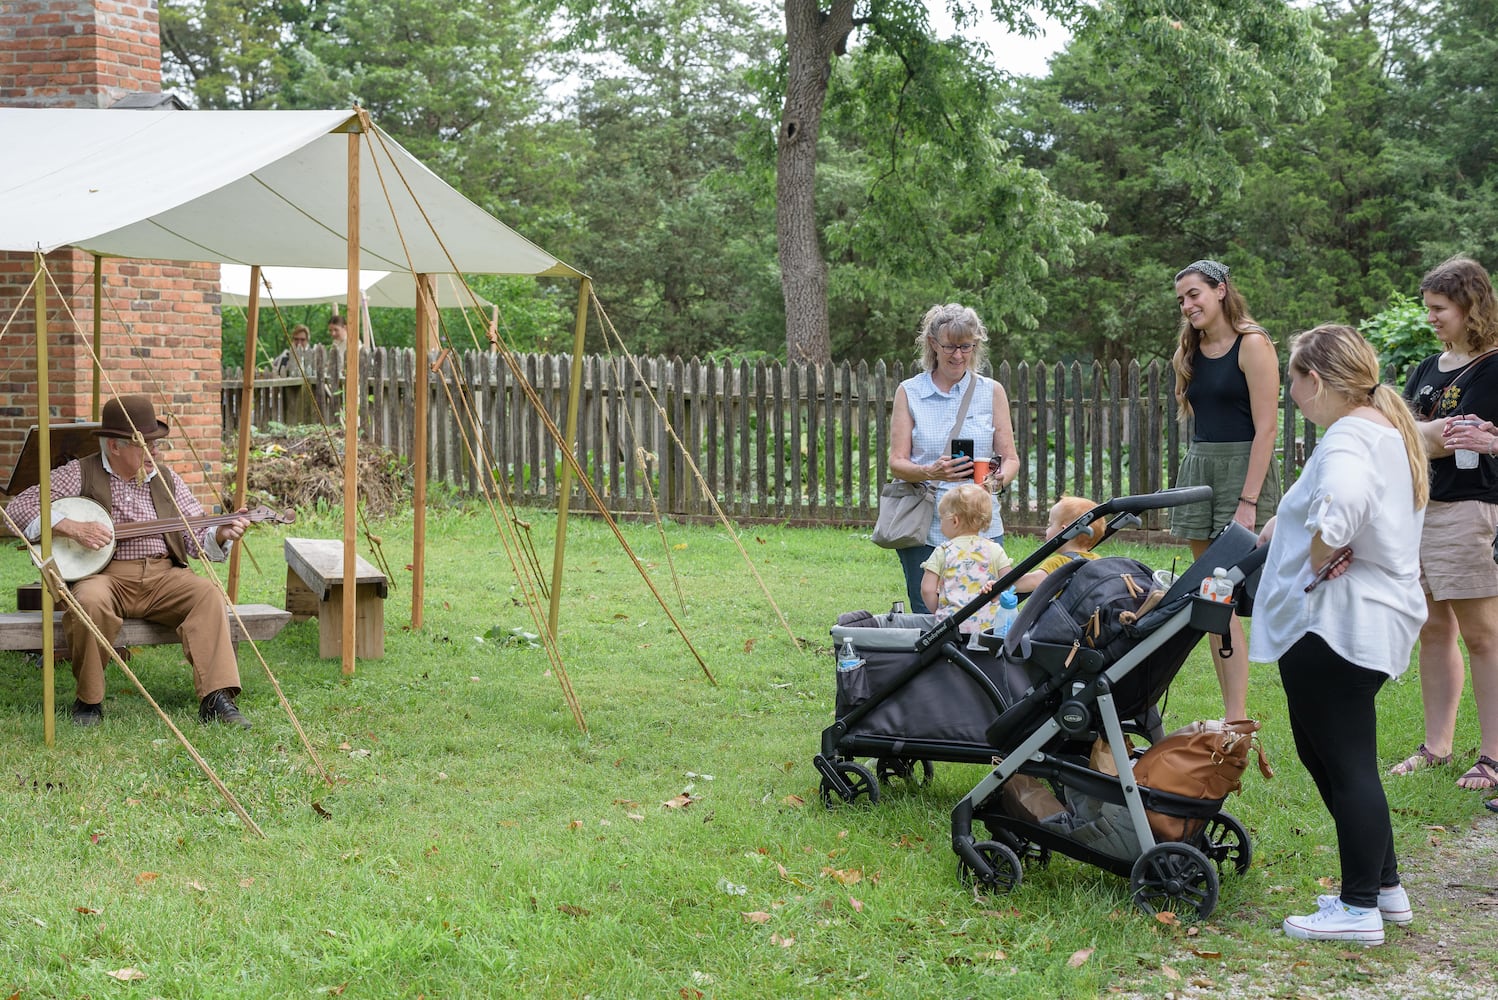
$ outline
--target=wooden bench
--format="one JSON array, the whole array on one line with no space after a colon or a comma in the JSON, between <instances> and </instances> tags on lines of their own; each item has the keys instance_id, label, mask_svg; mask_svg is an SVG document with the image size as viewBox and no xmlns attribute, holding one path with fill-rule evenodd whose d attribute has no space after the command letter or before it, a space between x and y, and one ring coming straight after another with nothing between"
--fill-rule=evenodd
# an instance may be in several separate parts
<instances>
[{"instance_id":1,"label":"wooden bench","mask_svg":"<svg viewBox=\"0 0 1498 1000\"><path fill-rule=\"evenodd\" d=\"M291 621L292 615L287 611L263 603L235 606L237 617L230 616L231 639L236 642L247 640L264 641L273 638ZM40 611L0 612L0 650L36 652L43 648L42 617ZM175 644L180 641L174 628L138 619L125 619L115 644L120 647ZM54 638L56 654L59 658L67 656L66 638L61 624L63 612L54 612Z\"/></svg>"},{"instance_id":2,"label":"wooden bench","mask_svg":"<svg viewBox=\"0 0 1498 1000\"><path fill-rule=\"evenodd\" d=\"M342 540L285 538L284 551L287 565L286 608L296 622L315 616L319 622L319 655L325 658L342 658L344 565ZM355 655L361 659L381 659L384 654L383 602L388 595L388 581L384 574L362 557L356 555L355 612Z\"/></svg>"}]
</instances>

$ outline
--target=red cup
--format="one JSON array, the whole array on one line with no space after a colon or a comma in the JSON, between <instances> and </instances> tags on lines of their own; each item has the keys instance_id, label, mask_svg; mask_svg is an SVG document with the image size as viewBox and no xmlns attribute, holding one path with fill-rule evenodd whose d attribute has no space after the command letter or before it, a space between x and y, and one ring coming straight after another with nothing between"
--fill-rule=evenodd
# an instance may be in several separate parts
<instances>
[{"instance_id":1,"label":"red cup","mask_svg":"<svg viewBox=\"0 0 1498 1000\"><path fill-rule=\"evenodd\" d=\"M989 475L990 469L990 460L973 459L973 468L974 482L980 485L984 485Z\"/></svg>"}]
</instances>

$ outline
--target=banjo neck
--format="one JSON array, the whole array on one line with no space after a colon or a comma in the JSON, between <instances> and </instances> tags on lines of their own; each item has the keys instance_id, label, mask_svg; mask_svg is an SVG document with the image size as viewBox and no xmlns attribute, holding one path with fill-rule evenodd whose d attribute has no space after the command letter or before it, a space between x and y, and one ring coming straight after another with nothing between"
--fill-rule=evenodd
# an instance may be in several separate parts
<instances>
[{"instance_id":1,"label":"banjo neck","mask_svg":"<svg viewBox=\"0 0 1498 1000\"><path fill-rule=\"evenodd\" d=\"M239 513L216 515L204 515L188 517L167 518L113 525L114 536L117 541L167 533L183 530L184 526L195 531L205 528L219 526L231 523L244 515Z\"/></svg>"}]
</instances>

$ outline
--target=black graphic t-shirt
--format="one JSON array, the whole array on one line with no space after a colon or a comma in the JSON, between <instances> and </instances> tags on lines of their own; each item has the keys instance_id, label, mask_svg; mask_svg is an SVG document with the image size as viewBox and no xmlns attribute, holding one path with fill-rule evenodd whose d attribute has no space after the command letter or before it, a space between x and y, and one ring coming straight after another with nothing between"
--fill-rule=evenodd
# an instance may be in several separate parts
<instances>
[{"instance_id":1,"label":"black graphic t-shirt","mask_svg":"<svg viewBox=\"0 0 1498 1000\"><path fill-rule=\"evenodd\" d=\"M1438 365L1440 355L1432 355L1419 363L1406 382L1404 394L1418 420L1442 420L1454 414L1467 414L1498 423L1498 356L1490 356L1451 371L1441 372ZM1434 459L1430 463L1431 500L1447 502L1472 499L1498 504L1498 458L1483 454L1475 470L1457 470L1453 455Z\"/></svg>"}]
</instances>

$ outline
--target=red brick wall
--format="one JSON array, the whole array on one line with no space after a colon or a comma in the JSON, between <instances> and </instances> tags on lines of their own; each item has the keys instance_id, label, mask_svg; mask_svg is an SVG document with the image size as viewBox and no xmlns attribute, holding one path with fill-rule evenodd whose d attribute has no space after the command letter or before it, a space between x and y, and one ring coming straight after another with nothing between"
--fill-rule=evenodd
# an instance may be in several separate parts
<instances>
[{"instance_id":1,"label":"red brick wall","mask_svg":"<svg viewBox=\"0 0 1498 1000\"><path fill-rule=\"evenodd\" d=\"M156 0L12 0L0 6L0 105L36 107L108 107L129 92L160 92L160 46Z\"/></svg>"},{"instance_id":2,"label":"red brick wall","mask_svg":"<svg viewBox=\"0 0 1498 1000\"><path fill-rule=\"evenodd\" d=\"M219 286L217 265L108 259L104 263L102 393L147 392L174 427L166 457L207 503L216 498L203 484L217 481L221 459ZM0 4L0 106L106 108L128 93L160 91L160 48L156 0L14 0ZM53 419L89 419L92 393L93 259L87 254L63 249L47 256L50 406ZM0 483L7 481L27 428L36 422L36 357L31 255L0 255L0 443ZM168 112L121 110L118 114L152 114Z\"/></svg>"}]
</instances>

